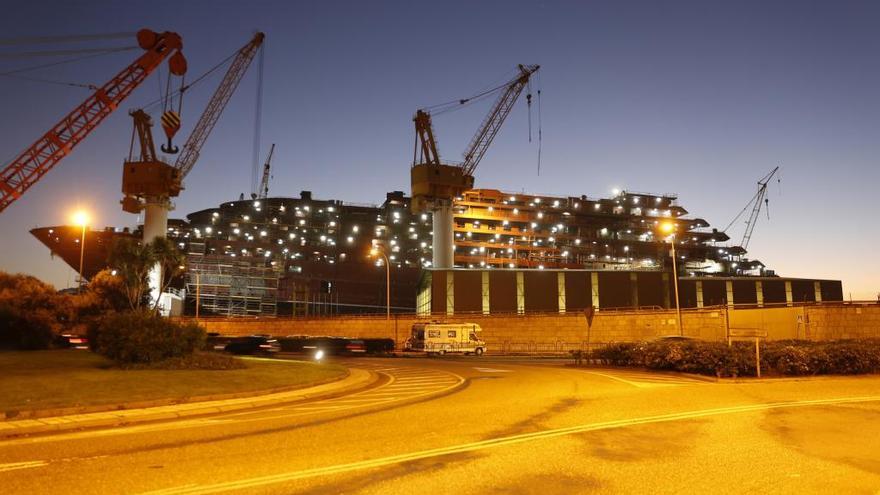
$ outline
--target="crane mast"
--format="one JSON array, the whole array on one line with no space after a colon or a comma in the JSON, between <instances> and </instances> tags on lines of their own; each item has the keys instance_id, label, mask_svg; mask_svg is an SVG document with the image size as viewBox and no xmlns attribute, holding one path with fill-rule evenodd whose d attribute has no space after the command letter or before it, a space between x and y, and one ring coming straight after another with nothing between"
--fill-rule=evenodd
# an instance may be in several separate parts
<instances>
[{"instance_id":1,"label":"crane mast","mask_svg":"<svg viewBox=\"0 0 880 495\"><path fill-rule=\"evenodd\" d=\"M172 73L181 76L186 69L186 61L182 53L182 39L177 33L169 32L158 33L143 28L137 34L138 45L146 52L102 86L5 167L0 174L0 213L20 197L63 159L130 95L167 57L171 56L169 64Z\"/></svg>"}]
</instances>

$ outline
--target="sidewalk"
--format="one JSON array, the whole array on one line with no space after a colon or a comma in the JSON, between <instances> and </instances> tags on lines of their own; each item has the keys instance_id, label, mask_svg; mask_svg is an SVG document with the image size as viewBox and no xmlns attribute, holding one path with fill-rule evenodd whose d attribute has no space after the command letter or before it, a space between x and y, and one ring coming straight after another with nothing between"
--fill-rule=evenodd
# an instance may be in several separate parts
<instances>
[{"instance_id":1,"label":"sidewalk","mask_svg":"<svg viewBox=\"0 0 880 495\"><path fill-rule=\"evenodd\" d=\"M128 409L30 419L4 421L0 422L0 439L10 437L40 433L70 431L85 428L108 427L155 421L175 419L271 406L342 394L362 389L378 380L378 375L366 370L351 368L349 376L341 380L292 391L246 397L133 409Z\"/></svg>"}]
</instances>

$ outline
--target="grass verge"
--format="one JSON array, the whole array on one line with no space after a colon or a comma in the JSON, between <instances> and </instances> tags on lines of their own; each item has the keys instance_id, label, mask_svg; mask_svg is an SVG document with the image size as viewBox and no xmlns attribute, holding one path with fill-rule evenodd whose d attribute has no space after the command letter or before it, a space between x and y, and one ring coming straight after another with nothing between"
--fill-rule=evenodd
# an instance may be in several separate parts
<instances>
[{"instance_id":1,"label":"grass verge","mask_svg":"<svg viewBox=\"0 0 880 495\"><path fill-rule=\"evenodd\" d=\"M148 369L120 369L107 359L87 351L53 350L54 351L0 352L0 411L27 411L108 405L165 400L184 401L194 397L251 392L265 390L301 388L343 377L347 370L339 365L292 361L248 360L245 369L206 370Z\"/></svg>"}]
</instances>

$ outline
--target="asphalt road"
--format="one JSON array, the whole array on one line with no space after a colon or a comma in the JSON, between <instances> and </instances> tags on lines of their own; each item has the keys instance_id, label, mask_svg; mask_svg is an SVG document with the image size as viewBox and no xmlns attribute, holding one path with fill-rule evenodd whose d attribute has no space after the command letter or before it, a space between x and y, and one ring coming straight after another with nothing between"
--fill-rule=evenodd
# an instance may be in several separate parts
<instances>
[{"instance_id":1,"label":"asphalt road","mask_svg":"<svg viewBox=\"0 0 880 495\"><path fill-rule=\"evenodd\" d=\"M0 441L0 492L5 493L139 493L164 494L241 493L369 494L456 493L548 494L553 493L880 493L880 376L729 383L714 383L677 376L617 370L564 368L559 362L483 357L478 358L394 359L349 359L344 364L372 369L384 376L375 388L355 395L268 409L171 422Z\"/></svg>"}]
</instances>

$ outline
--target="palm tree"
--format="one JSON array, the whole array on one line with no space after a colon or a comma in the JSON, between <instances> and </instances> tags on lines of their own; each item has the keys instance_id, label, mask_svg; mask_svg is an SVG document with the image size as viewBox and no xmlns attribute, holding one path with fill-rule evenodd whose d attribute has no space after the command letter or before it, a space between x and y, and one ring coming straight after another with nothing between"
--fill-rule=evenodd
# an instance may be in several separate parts
<instances>
[{"instance_id":1,"label":"palm tree","mask_svg":"<svg viewBox=\"0 0 880 495\"><path fill-rule=\"evenodd\" d=\"M177 249L173 242L165 238L156 238L151 242L145 245L134 239L121 239L116 241L110 249L109 263L117 272L124 284L129 304L132 310L137 310L147 305L154 311L158 311L159 297L154 301L148 302L148 293L154 288L149 287L149 274L155 268L161 269L161 276L159 280L158 294L164 292L171 280L183 272L185 260L183 253Z\"/></svg>"},{"instance_id":2,"label":"palm tree","mask_svg":"<svg viewBox=\"0 0 880 495\"><path fill-rule=\"evenodd\" d=\"M176 247L174 243L166 238L160 238L156 237L148 246L152 251L155 262L159 264L161 271L161 276L159 280L159 295L164 291L173 278L183 273L185 266L185 255ZM158 298L153 304L153 309L158 311Z\"/></svg>"},{"instance_id":3,"label":"palm tree","mask_svg":"<svg viewBox=\"0 0 880 495\"><path fill-rule=\"evenodd\" d=\"M138 310L143 306L145 297L148 291L148 278L151 268L157 263L153 251L149 245L145 246L134 239L123 238L115 241L111 247L108 260L109 264L116 270L124 285L129 305L132 310Z\"/></svg>"}]
</instances>

